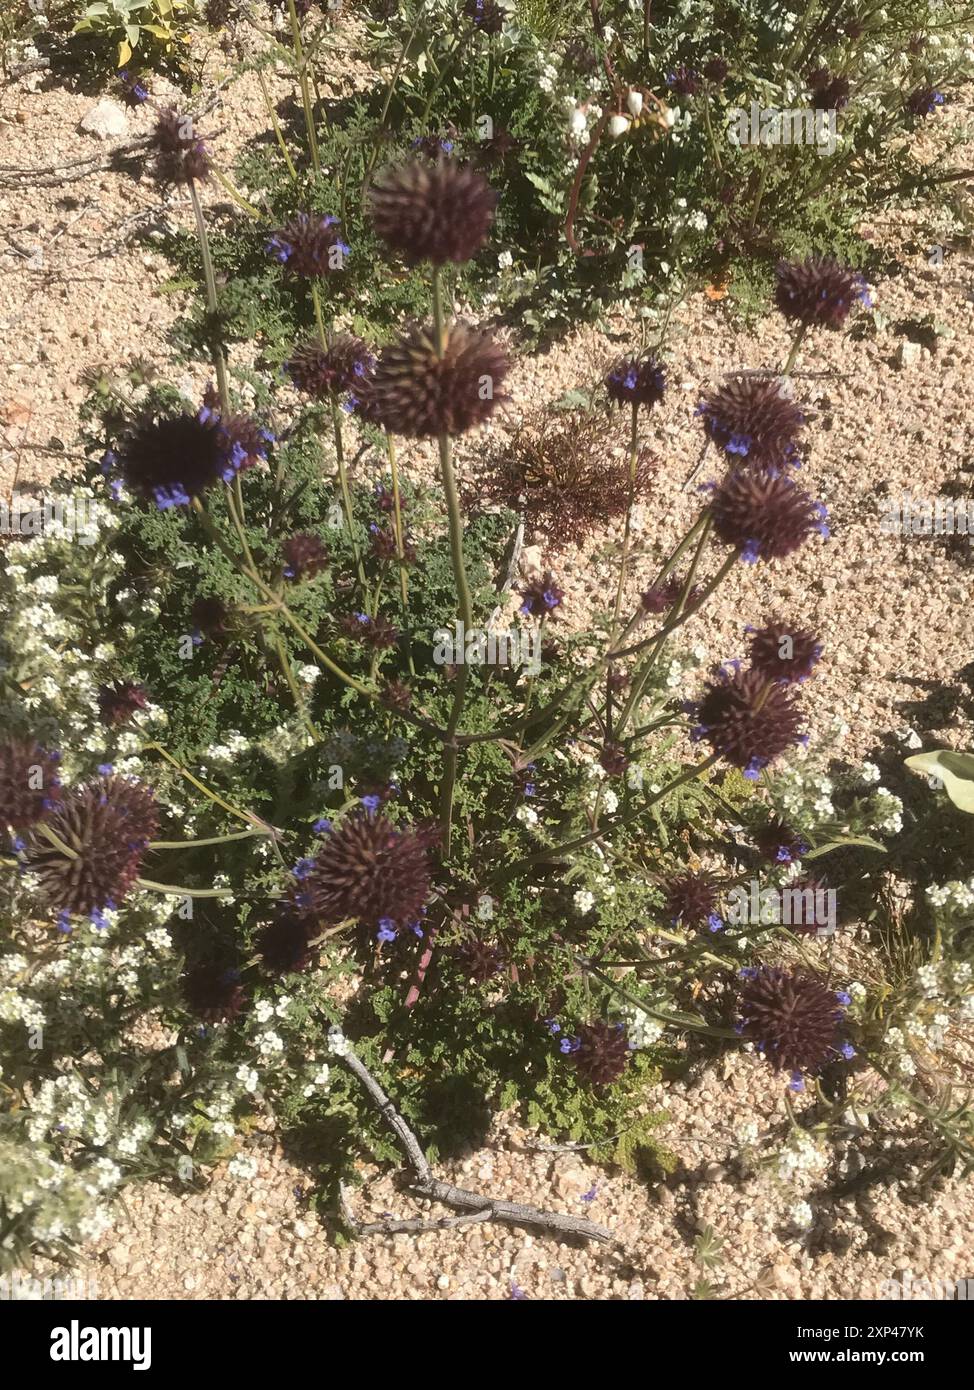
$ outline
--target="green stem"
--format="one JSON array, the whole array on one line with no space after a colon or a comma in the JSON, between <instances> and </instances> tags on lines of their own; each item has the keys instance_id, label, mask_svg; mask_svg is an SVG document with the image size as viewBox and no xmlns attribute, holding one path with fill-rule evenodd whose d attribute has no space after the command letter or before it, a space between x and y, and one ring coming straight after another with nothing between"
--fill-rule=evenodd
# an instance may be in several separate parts
<instances>
[{"instance_id":1,"label":"green stem","mask_svg":"<svg viewBox=\"0 0 974 1390\"><path fill-rule=\"evenodd\" d=\"M629 695L617 725L619 732L625 728L636 708L668 636L665 630L655 644L632 682ZM712 523L709 513L705 513L696 550L676 603L670 616L680 618L684 613Z\"/></svg>"},{"instance_id":2,"label":"green stem","mask_svg":"<svg viewBox=\"0 0 974 1390\"><path fill-rule=\"evenodd\" d=\"M199 898L225 898L234 896L231 889L192 889L185 886L166 884L140 877L136 879L136 884L143 889L182 897Z\"/></svg>"},{"instance_id":3,"label":"green stem","mask_svg":"<svg viewBox=\"0 0 974 1390\"><path fill-rule=\"evenodd\" d=\"M258 68L257 73L267 111L279 146L287 168L292 180L297 181L298 175L285 140L272 102L263 71Z\"/></svg>"},{"instance_id":4,"label":"green stem","mask_svg":"<svg viewBox=\"0 0 974 1390\"><path fill-rule=\"evenodd\" d=\"M186 850L217 845L237 841L265 836L267 832L254 829L207 838L184 841L151 841L146 848L151 851Z\"/></svg>"},{"instance_id":5,"label":"green stem","mask_svg":"<svg viewBox=\"0 0 974 1390\"><path fill-rule=\"evenodd\" d=\"M633 401L632 412L630 442L629 481L628 496L618 582L613 615L613 634L618 624L623 600L627 570L631 533L632 512L635 494L635 487L638 453L638 402Z\"/></svg>"},{"instance_id":6,"label":"green stem","mask_svg":"<svg viewBox=\"0 0 974 1390\"><path fill-rule=\"evenodd\" d=\"M425 0L421 0L413 26L403 44L394 70L387 89L379 121L379 132L373 145L369 160L364 173L360 199L364 202L369 186L370 180L382 146L382 139L396 86L410 48L419 28L424 15Z\"/></svg>"},{"instance_id":7,"label":"green stem","mask_svg":"<svg viewBox=\"0 0 974 1390\"><path fill-rule=\"evenodd\" d=\"M291 669L291 664L282 641L278 638L274 644L280 668L290 690L298 715L314 743L319 743L321 735L308 715L306 701L294 679Z\"/></svg>"},{"instance_id":8,"label":"green stem","mask_svg":"<svg viewBox=\"0 0 974 1390\"><path fill-rule=\"evenodd\" d=\"M452 456L452 440L444 433L438 436L440 471L448 511L451 558L458 603L458 613L465 636L473 626L472 600L466 573L463 551L463 526ZM453 704L447 727L441 795L441 816L443 827L443 848L445 856L449 858L452 830L453 805L458 761L458 749L455 739L465 702L469 668L464 660L455 679L456 685ZM433 310L437 357L442 360L446 350L447 334L443 303L441 268L435 265L432 280Z\"/></svg>"},{"instance_id":9,"label":"green stem","mask_svg":"<svg viewBox=\"0 0 974 1390\"><path fill-rule=\"evenodd\" d=\"M575 962L581 969L597 978L611 990L632 1005L656 1020L671 1026L702 1033L712 1037L739 1041L738 1035L730 1029L721 1029L705 1023L703 1019L693 1015L670 1014L648 1005L642 1000L627 991L615 981L598 969L590 960L583 956L574 956Z\"/></svg>"},{"instance_id":10,"label":"green stem","mask_svg":"<svg viewBox=\"0 0 974 1390\"><path fill-rule=\"evenodd\" d=\"M210 347L216 374L221 409L225 417L230 416L230 402L226 358L220 338L219 306L215 272L204 215L195 181L190 179L188 183L200 245L205 284L210 334Z\"/></svg>"},{"instance_id":11,"label":"green stem","mask_svg":"<svg viewBox=\"0 0 974 1390\"><path fill-rule=\"evenodd\" d=\"M768 152L765 151L765 163L760 174L754 203L748 224L749 231L753 232L755 227L764 195L770 171L770 166Z\"/></svg>"},{"instance_id":12,"label":"green stem","mask_svg":"<svg viewBox=\"0 0 974 1390\"><path fill-rule=\"evenodd\" d=\"M150 742L144 745L144 751L153 751L158 753L186 780L211 801L219 806L232 816L257 829L257 833L267 835L271 833L271 828L253 813L241 810L227 801L200 781L184 767L158 742Z\"/></svg>"},{"instance_id":13,"label":"green stem","mask_svg":"<svg viewBox=\"0 0 974 1390\"><path fill-rule=\"evenodd\" d=\"M332 426L339 483L348 534L365 607L370 606L369 591L363 561L355 536L353 507L346 466L340 408L335 396L332 392L329 397ZM316 280L311 281L311 293L319 339L323 349L327 349L328 345L319 285Z\"/></svg>"},{"instance_id":14,"label":"green stem","mask_svg":"<svg viewBox=\"0 0 974 1390\"><path fill-rule=\"evenodd\" d=\"M288 0L288 7L295 57L298 69L311 160L315 175L320 175L321 169L313 107L300 30L300 25L296 11L294 0Z\"/></svg>"},{"instance_id":15,"label":"green stem","mask_svg":"<svg viewBox=\"0 0 974 1390\"><path fill-rule=\"evenodd\" d=\"M387 451L391 469L395 535L399 570L400 588L403 612L404 628L407 632L407 641L410 625L408 598L408 583L407 568L404 557L404 535L397 454L393 437L386 431ZM408 660L411 675L416 675L410 640Z\"/></svg>"},{"instance_id":16,"label":"green stem","mask_svg":"<svg viewBox=\"0 0 974 1390\"><path fill-rule=\"evenodd\" d=\"M798 328L797 332L793 341L787 358L780 375L787 376L793 367L803 340L808 330L808 325L805 323L801 323Z\"/></svg>"},{"instance_id":17,"label":"green stem","mask_svg":"<svg viewBox=\"0 0 974 1390\"><path fill-rule=\"evenodd\" d=\"M652 807L682 785L697 778L718 761L718 754L711 754L707 759L686 769L646 801L636 810L614 820L607 825L567 842L539 850L500 872L490 882L501 881L506 882L513 878L522 870L534 864L569 854L602 838L609 833L635 823Z\"/></svg>"},{"instance_id":18,"label":"green stem","mask_svg":"<svg viewBox=\"0 0 974 1390\"><path fill-rule=\"evenodd\" d=\"M242 195L229 178L214 166L211 166L211 174L229 195L236 204L251 217L258 219L262 218L262 213Z\"/></svg>"}]
</instances>

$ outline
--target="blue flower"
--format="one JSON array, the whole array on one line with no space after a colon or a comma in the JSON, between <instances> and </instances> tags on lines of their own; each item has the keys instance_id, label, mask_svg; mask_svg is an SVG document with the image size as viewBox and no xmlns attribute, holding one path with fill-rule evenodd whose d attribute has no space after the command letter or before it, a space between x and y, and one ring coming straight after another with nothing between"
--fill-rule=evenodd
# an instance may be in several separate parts
<instances>
[{"instance_id":1,"label":"blue flower","mask_svg":"<svg viewBox=\"0 0 974 1390\"><path fill-rule=\"evenodd\" d=\"M381 803L381 798L377 795L372 794L361 797L361 803L370 814L374 814L378 809Z\"/></svg>"},{"instance_id":2,"label":"blue flower","mask_svg":"<svg viewBox=\"0 0 974 1390\"><path fill-rule=\"evenodd\" d=\"M395 941L397 934L396 924L389 918L381 918L379 924L379 929L376 935L376 939L380 942L385 943Z\"/></svg>"}]
</instances>

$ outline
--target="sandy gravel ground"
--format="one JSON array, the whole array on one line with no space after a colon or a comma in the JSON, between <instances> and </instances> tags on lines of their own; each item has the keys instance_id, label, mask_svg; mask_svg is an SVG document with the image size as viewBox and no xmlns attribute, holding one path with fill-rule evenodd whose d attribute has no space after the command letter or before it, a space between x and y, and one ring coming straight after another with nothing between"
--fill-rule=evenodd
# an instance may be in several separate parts
<instances>
[{"instance_id":1,"label":"sandy gravel ground","mask_svg":"<svg viewBox=\"0 0 974 1390\"><path fill-rule=\"evenodd\" d=\"M666 1183L644 1183L589 1165L583 1154L538 1152L539 1137L501 1122L489 1147L439 1171L448 1180L510 1198L591 1216L619 1237L618 1249L578 1248L493 1225L376 1239L338 1249L307 1207L308 1172L265 1135L258 1140L259 1177L245 1185L219 1172L206 1192L186 1197L152 1184L131 1192L115 1231L88 1251L83 1269L105 1297L401 1299L509 1298L600 1299L686 1298L705 1271L694 1260L695 1239L710 1226L723 1241L721 1264L706 1273L721 1297L855 1298L876 1296L884 1279L956 1278L974 1275L974 1194L952 1183L916 1207L894 1186L837 1200L823 1174L785 1185L761 1155L780 1145L787 1128L783 1097L765 1068L744 1054L729 1057L692 1084L660 1085L647 1101L668 1114L662 1137L678 1161ZM966 541L888 537L879 528L887 494L931 498L951 488L970 494L974 402L974 258L951 248L941 269L928 266L924 235L904 219L872 229L894 272L878 286L887 328L860 341L834 335L811 339L796 369L834 374L796 383L815 413L803 482L830 507L834 537L780 568L740 568L688 634L717 660L741 653L743 623L777 611L819 629L829 662L808 696L813 731L839 713L851 726L850 749L860 755L908 724L901 703L916 696L909 679L949 680L970 657L971 548ZM120 141L101 143L76 129L92 98L17 82L0 100L0 165L49 169L94 156L99 164L81 178L0 188L0 485L46 478L75 451L81 370L148 355L164 369L175 360L167 338L180 297L154 293L168 272L163 260L130 239L132 232L189 216L178 194L163 208L152 185L107 167L114 148L147 133L150 115L136 111ZM788 351L784 324L769 318L752 333L735 332L716 307L701 298L676 315L667 397L645 431L661 462L640 537L660 548L685 527L699 499L681 486L698 459L701 433L693 412L701 393L733 366L774 367ZM619 346L585 328L545 355L519 361L501 433L544 402L596 379ZM568 605L602 604L607 578L597 552L619 532L612 527L580 548L546 549L543 556L565 583ZM218 151L224 165L264 121L258 87L246 78L220 113ZM396 1190L392 1177L368 1173L364 1188L350 1195L357 1213L415 1215L418 1204ZM930 316L949 332L903 363L904 323ZM811 1230L800 1235L788 1212L802 1198L815 1211ZM653 567L648 557L635 568L632 592L644 587ZM176 363L175 376L199 386L204 376ZM742 1125L752 1118L758 1138L743 1144ZM406 461L420 471L428 462L419 448Z\"/></svg>"}]
</instances>

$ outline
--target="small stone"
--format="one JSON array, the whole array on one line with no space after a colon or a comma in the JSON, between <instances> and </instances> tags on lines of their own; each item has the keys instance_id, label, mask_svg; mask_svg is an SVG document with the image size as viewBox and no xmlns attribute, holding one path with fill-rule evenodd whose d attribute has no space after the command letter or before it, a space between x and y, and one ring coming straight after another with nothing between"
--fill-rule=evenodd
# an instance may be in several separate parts
<instances>
[{"instance_id":1,"label":"small stone","mask_svg":"<svg viewBox=\"0 0 974 1390\"><path fill-rule=\"evenodd\" d=\"M537 574L541 571L542 553L539 545L529 545L522 548L518 564L523 576L528 577Z\"/></svg>"},{"instance_id":2,"label":"small stone","mask_svg":"<svg viewBox=\"0 0 974 1390\"><path fill-rule=\"evenodd\" d=\"M921 356L921 345L912 341L904 341L899 345L896 355L896 362L899 367L907 367L916 365L919 361Z\"/></svg>"},{"instance_id":3,"label":"small stone","mask_svg":"<svg viewBox=\"0 0 974 1390\"><path fill-rule=\"evenodd\" d=\"M104 98L88 111L79 124L79 130L102 140L116 138L126 133L128 125L126 112L115 103Z\"/></svg>"},{"instance_id":4,"label":"small stone","mask_svg":"<svg viewBox=\"0 0 974 1390\"><path fill-rule=\"evenodd\" d=\"M590 1189L592 1184L585 1171L579 1168L567 1168L557 1174L554 1181L554 1186L558 1196L564 1200L568 1200L579 1197Z\"/></svg>"}]
</instances>

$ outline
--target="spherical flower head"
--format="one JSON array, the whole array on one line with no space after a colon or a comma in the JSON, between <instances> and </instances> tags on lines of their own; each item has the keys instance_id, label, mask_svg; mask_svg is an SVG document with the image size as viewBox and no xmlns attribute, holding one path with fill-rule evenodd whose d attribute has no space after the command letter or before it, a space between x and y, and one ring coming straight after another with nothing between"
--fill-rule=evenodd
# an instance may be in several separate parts
<instances>
[{"instance_id":1,"label":"spherical flower head","mask_svg":"<svg viewBox=\"0 0 974 1390\"><path fill-rule=\"evenodd\" d=\"M700 73L685 65L681 65L667 75L667 82L670 87L677 95L686 97L695 95L700 90Z\"/></svg>"},{"instance_id":2,"label":"spherical flower head","mask_svg":"<svg viewBox=\"0 0 974 1390\"><path fill-rule=\"evenodd\" d=\"M784 891L790 893L790 920L785 923L792 932L800 936L829 935L836 924L837 914L837 894L824 879L804 875L790 881ZM832 902L835 916L829 921L830 894L834 895Z\"/></svg>"},{"instance_id":3,"label":"spherical flower head","mask_svg":"<svg viewBox=\"0 0 974 1390\"><path fill-rule=\"evenodd\" d=\"M486 983L498 975L505 966L505 954L500 946L494 941L477 937L470 937L461 944L457 950L457 957L461 968L466 978L471 978L478 983Z\"/></svg>"},{"instance_id":4,"label":"spherical flower head","mask_svg":"<svg viewBox=\"0 0 974 1390\"><path fill-rule=\"evenodd\" d=\"M373 557L384 562L398 559L399 555L398 545L394 529L390 527L380 527L374 523L370 525L370 547ZM403 536L402 547L402 563L413 564L416 560L416 549L407 538Z\"/></svg>"},{"instance_id":5,"label":"spherical flower head","mask_svg":"<svg viewBox=\"0 0 974 1390\"><path fill-rule=\"evenodd\" d=\"M47 824L73 856L69 856L45 837L35 834L25 850L26 865L40 880L39 892L46 905L58 913L89 915L121 904L137 879L148 842L158 833L158 810L151 790L136 781L111 775L69 791L47 817Z\"/></svg>"},{"instance_id":6,"label":"spherical flower head","mask_svg":"<svg viewBox=\"0 0 974 1390\"><path fill-rule=\"evenodd\" d=\"M909 94L906 100L906 106L909 113L915 117L920 118L928 116L944 103L944 94L931 87L920 87Z\"/></svg>"},{"instance_id":7,"label":"spherical flower head","mask_svg":"<svg viewBox=\"0 0 974 1390\"><path fill-rule=\"evenodd\" d=\"M694 872L688 871L670 880L665 886L665 911L670 921L688 928L703 927L716 912L719 888L717 880L708 872Z\"/></svg>"},{"instance_id":8,"label":"spherical flower head","mask_svg":"<svg viewBox=\"0 0 974 1390\"><path fill-rule=\"evenodd\" d=\"M284 561L284 573L287 578L297 581L311 579L324 570L328 563L328 551L320 537L312 533L297 532L286 538L282 544L282 553Z\"/></svg>"},{"instance_id":9,"label":"spherical flower head","mask_svg":"<svg viewBox=\"0 0 974 1390\"><path fill-rule=\"evenodd\" d=\"M702 69L703 75L710 83L719 84L726 80L729 70L729 65L723 57L713 56L705 62Z\"/></svg>"},{"instance_id":10,"label":"spherical flower head","mask_svg":"<svg viewBox=\"0 0 974 1390\"><path fill-rule=\"evenodd\" d=\"M806 423L804 413L775 377L731 376L719 389L704 398L698 409L709 437L731 458L754 467L779 470L798 462L796 444Z\"/></svg>"},{"instance_id":11,"label":"spherical flower head","mask_svg":"<svg viewBox=\"0 0 974 1390\"><path fill-rule=\"evenodd\" d=\"M477 142L476 159L484 167L490 169L502 166L516 155L521 148L521 143L504 127L495 125L493 136Z\"/></svg>"},{"instance_id":12,"label":"spherical flower head","mask_svg":"<svg viewBox=\"0 0 974 1390\"><path fill-rule=\"evenodd\" d=\"M616 777L621 776L626 772L630 761L624 745L608 739L603 745L599 755L599 764L609 776Z\"/></svg>"},{"instance_id":13,"label":"spherical flower head","mask_svg":"<svg viewBox=\"0 0 974 1390\"><path fill-rule=\"evenodd\" d=\"M754 832L753 837L756 846L772 864L785 865L798 861L808 852L810 846L795 830L779 817L775 817Z\"/></svg>"},{"instance_id":14,"label":"spherical flower head","mask_svg":"<svg viewBox=\"0 0 974 1390\"><path fill-rule=\"evenodd\" d=\"M807 80L813 107L818 110L842 110L848 105L850 94L850 80L845 74L833 73L827 68L823 67L816 69L808 74Z\"/></svg>"},{"instance_id":15,"label":"spherical flower head","mask_svg":"<svg viewBox=\"0 0 974 1390\"><path fill-rule=\"evenodd\" d=\"M266 969L277 974L295 973L308 969L313 959L313 952L309 944L312 937L308 920L289 912L282 912L261 930L257 940L257 951Z\"/></svg>"},{"instance_id":16,"label":"spherical flower head","mask_svg":"<svg viewBox=\"0 0 974 1390\"><path fill-rule=\"evenodd\" d=\"M703 696L696 708L697 726L693 737L705 739L716 753L727 762L743 771L748 779L755 779L761 770L800 740L803 727L803 715L795 696L784 684L770 682L759 670L722 670L714 681L708 682Z\"/></svg>"},{"instance_id":17,"label":"spherical flower head","mask_svg":"<svg viewBox=\"0 0 974 1390\"><path fill-rule=\"evenodd\" d=\"M564 592L555 581L550 571L546 571L525 582L519 590L521 599L520 612L526 615L540 617L553 617L557 615L555 610L560 606L564 597Z\"/></svg>"},{"instance_id":18,"label":"spherical flower head","mask_svg":"<svg viewBox=\"0 0 974 1390\"><path fill-rule=\"evenodd\" d=\"M125 484L132 492L162 509L187 504L221 481L228 481L253 458L248 452L254 441L249 436L245 442L231 429L224 428L218 413L205 406L196 414L184 413L159 419L145 418L132 428L116 450L116 463Z\"/></svg>"},{"instance_id":19,"label":"spherical flower head","mask_svg":"<svg viewBox=\"0 0 974 1390\"><path fill-rule=\"evenodd\" d=\"M242 413L231 414L224 419L215 403L215 392L207 392L207 401L201 414L215 420L219 427L221 444L224 454L223 480L228 481L236 474L247 470L262 462L266 463L270 446L274 441L274 436L253 418Z\"/></svg>"},{"instance_id":20,"label":"spherical flower head","mask_svg":"<svg viewBox=\"0 0 974 1390\"><path fill-rule=\"evenodd\" d=\"M112 683L99 688L97 695L100 720L107 726L119 725L126 722L137 712L146 708L148 701L147 692L141 684L129 681Z\"/></svg>"},{"instance_id":21,"label":"spherical flower head","mask_svg":"<svg viewBox=\"0 0 974 1390\"><path fill-rule=\"evenodd\" d=\"M838 1055L841 1044L840 1029L843 1013L835 992L822 977L808 971L789 971L774 967L761 967L748 971L741 984L739 1000L740 1034L746 1040L753 1042L774 1069L814 1075Z\"/></svg>"},{"instance_id":22,"label":"spherical flower head","mask_svg":"<svg viewBox=\"0 0 974 1390\"><path fill-rule=\"evenodd\" d=\"M204 140L197 132L193 118L170 108L160 112L150 145L154 153L154 168L156 176L163 183L203 182L209 177L210 161Z\"/></svg>"},{"instance_id":23,"label":"spherical flower head","mask_svg":"<svg viewBox=\"0 0 974 1390\"><path fill-rule=\"evenodd\" d=\"M610 1023L600 1018L579 1027L573 1046L566 1050L572 1061L580 1078L592 1087L603 1087L611 1084L620 1078L630 1062L631 1050L624 1025Z\"/></svg>"},{"instance_id":24,"label":"spherical flower head","mask_svg":"<svg viewBox=\"0 0 974 1390\"><path fill-rule=\"evenodd\" d=\"M605 377L606 390L610 400L621 406L630 405L650 409L664 398L666 382L663 368L654 357L631 357L620 360L612 367Z\"/></svg>"},{"instance_id":25,"label":"spherical flower head","mask_svg":"<svg viewBox=\"0 0 974 1390\"><path fill-rule=\"evenodd\" d=\"M341 623L341 629L345 635L359 642L374 651L378 651L395 646L399 639L399 632L395 625L382 614L372 617L363 613L355 613L344 616Z\"/></svg>"},{"instance_id":26,"label":"spherical flower head","mask_svg":"<svg viewBox=\"0 0 974 1390\"><path fill-rule=\"evenodd\" d=\"M380 354L374 374L363 389L360 406L363 417L395 434L413 438L430 438L443 434L455 437L487 421L501 398L501 388L510 368L508 357L489 334L458 321L450 326L441 356L436 351L436 328L415 326Z\"/></svg>"},{"instance_id":27,"label":"spherical flower head","mask_svg":"<svg viewBox=\"0 0 974 1390\"><path fill-rule=\"evenodd\" d=\"M285 366L296 388L305 394L319 400L329 399L350 392L357 393L369 376L374 366L374 357L362 340L350 334L339 334L326 348L316 339L299 346Z\"/></svg>"},{"instance_id":28,"label":"spherical flower head","mask_svg":"<svg viewBox=\"0 0 974 1390\"><path fill-rule=\"evenodd\" d=\"M782 261L777 265L775 299L777 307L784 316L807 327L820 326L837 329L842 327L855 304L870 304L868 289L861 273L828 258L811 257L800 263Z\"/></svg>"},{"instance_id":29,"label":"spherical flower head","mask_svg":"<svg viewBox=\"0 0 974 1390\"><path fill-rule=\"evenodd\" d=\"M279 231L272 236L267 244L267 253L282 265L289 274L308 279L319 278L342 270L351 248L343 241L339 220L334 216L299 212Z\"/></svg>"},{"instance_id":30,"label":"spherical flower head","mask_svg":"<svg viewBox=\"0 0 974 1390\"><path fill-rule=\"evenodd\" d=\"M123 69L118 72L118 79L122 100L131 107L136 108L142 105L149 99L150 93L145 77L139 73Z\"/></svg>"},{"instance_id":31,"label":"spherical flower head","mask_svg":"<svg viewBox=\"0 0 974 1390\"><path fill-rule=\"evenodd\" d=\"M62 797L59 775L60 754L47 749L31 738L9 738L0 743L0 822L17 830L25 830L48 817Z\"/></svg>"},{"instance_id":32,"label":"spherical flower head","mask_svg":"<svg viewBox=\"0 0 974 1390\"><path fill-rule=\"evenodd\" d=\"M769 679L787 682L801 682L808 678L822 654L822 644L813 633L796 625L774 620L753 633L749 653L751 668L761 671Z\"/></svg>"},{"instance_id":33,"label":"spherical flower head","mask_svg":"<svg viewBox=\"0 0 974 1390\"><path fill-rule=\"evenodd\" d=\"M682 593L685 581L675 576L671 576L643 593L641 597L641 607L646 614L661 615L671 611ZM702 593L700 586L693 586L687 596L686 609L692 609Z\"/></svg>"},{"instance_id":34,"label":"spherical flower head","mask_svg":"<svg viewBox=\"0 0 974 1390\"><path fill-rule=\"evenodd\" d=\"M204 10L204 18L208 28L212 30L216 30L221 28L237 16L238 7L234 0L207 0ZM306 0L301 0L302 4Z\"/></svg>"},{"instance_id":35,"label":"spherical flower head","mask_svg":"<svg viewBox=\"0 0 974 1390\"><path fill-rule=\"evenodd\" d=\"M194 602L190 611L190 621L194 629L209 636L221 636L227 633L230 622L230 613L225 603L216 596L200 596Z\"/></svg>"},{"instance_id":36,"label":"spherical flower head","mask_svg":"<svg viewBox=\"0 0 974 1390\"><path fill-rule=\"evenodd\" d=\"M412 691L409 685L400 681L391 681L384 688L382 692L382 702L387 708L399 713L404 713L410 709L412 702Z\"/></svg>"},{"instance_id":37,"label":"spherical flower head","mask_svg":"<svg viewBox=\"0 0 974 1390\"><path fill-rule=\"evenodd\" d=\"M828 535L825 508L781 473L741 468L729 474L713 491L711 505L714 529L719 539L738 548L746 561L783 559L794 552L814 533Z\"/></svg>"},{"instance_id":38,"label":"spherical flower head","mask_svg":"<svg viewBox=\"0 0 974 1390\"><path fill-rule=\"evenodd\" d=\"M478 30L489 35L497 35L502 31L506 16L505 9L494 0L465 0L464 12Z\"/></svg>"},{"instance_id":39,"label":"spherical flower head","mask_svg":"<svg viewBox=\"0 0 974 1390\"><path fill-rule=\"evenodd\" d=\"M334 925L354 918L373 935L381 920L388 919L396 926L405 927L421 915L431 892L431 873L428 855L430 833L413 826L393 824L381 810L352 813L325 836L318 851L298 880L294 894L295 907L304 918L323 925Z\"/></svg>"},{"instance_id":40,"label":"spherical flower head","mask_svg":"<svg viewBox=\"0 0 974 1390\"><path fill-rule=\"evenodd\" d=\"M184 974L182 982L184 996L190 1010L205 1022L212 1023L232 1020L241 1010L245 1002L245 994L237 969L216 963L204 963L193 967Z\"/></svg>"},{"instance_id":41,"label":"spherical flower head","mask_svg":"<svg viewBox=\"0 0 974 1390\"><path fill-rule=\"evenodd\" d=\"M374 229L380 238L410 266L427 260L435 265L468 261L485 244L499 197L477 170L446 157L431 163L417 159L380 173L368 192Z\"/></svg>"}]
</instances>

